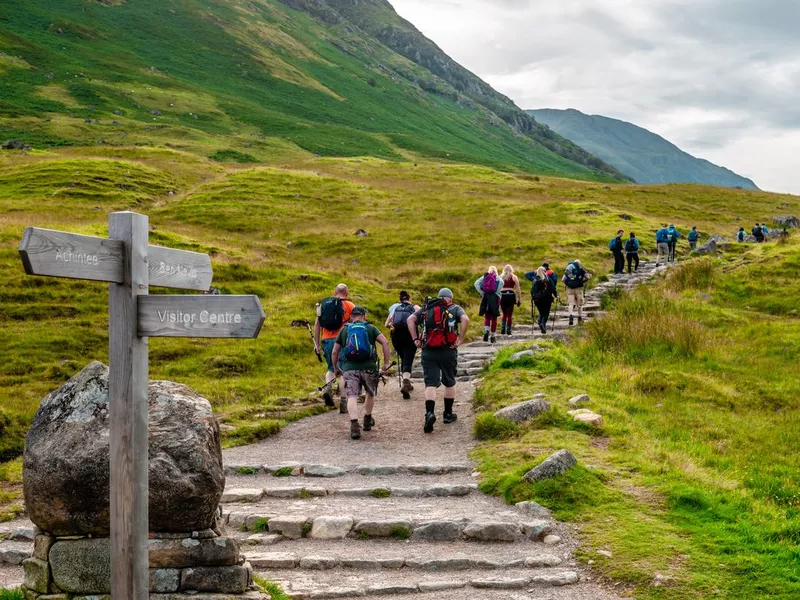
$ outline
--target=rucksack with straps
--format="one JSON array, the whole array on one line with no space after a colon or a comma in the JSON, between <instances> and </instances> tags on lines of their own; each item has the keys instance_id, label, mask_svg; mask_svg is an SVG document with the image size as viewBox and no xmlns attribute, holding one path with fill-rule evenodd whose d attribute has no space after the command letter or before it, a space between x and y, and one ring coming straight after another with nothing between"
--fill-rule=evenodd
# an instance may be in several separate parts
<instances>
[{"instance_id":1,"label":"rucksack with straps","mask_svg":"<svg viewBox=\"0 0 800 600\"><path fill-rule=\"evenodd\" d=\"M569 288L573 289L582 287L585 282L585 271L579 266L573 262L568 264L565 270L565 285Z\"/></svg>"},{"instance_id":2,"label":"rucksack with straps","mask_svg":"<svg viewBox=\"0 0 800 600\"><path fill-rule=\"evenodd\" d=\"M348 361L359 362L369 361L375 355L375 350L369 339L369 331L366 322L356 322L348 325L347 334L347 343L345 347L345 357Z\"/></svg>"},{"instance_id":3,"label":"rucksack with straps","mask_svg":"<svg viewBox=\"0 0 800 600\"><path fill-rule=\"evenodd\" d=\"M433 299L427 299L423 309L425 316L423 327L423 346L433 348L446 348L454 346L458 338L457 329L457 324L454 316L448 309L445 303L441 298Z\"/></svg>"},{"instance_id":4,"label":"rucksack with straps","mask_svg":"<svg viewBox=\"0 0 800 600\"><path fill-rule=\"evenodd\" d=\"M342 299L337 297L329 297L322 300L320 307L320 314L319 318L320 326L326 330L335 332L341 329L344 321L344 316L345 312Z\"/></svg>"},{"instance_id":5,"label":"rucksack with straps","mask_svg":"<svg viewBox=\"0 0 800 600\"><path fill-rule=\"evenodd\" d=\"M626 242L625 246L625 250L628 252L632 253L636 251L637 250L637 246L635 238L629 238Z\"/></svg>"},{"instance_id":6,"label":"rucksack with straps","mask_svg":"<svg viewBox=\"0 0 800 600\"><path fill-rule=\"evenodd\" d=\"M481 290L485 293L496 293L497 289L497 274L493 273L486 273L486 274L481 285Z\"/></svg>"},{"instance_id":7,"label":"rucksack with straps","mask_svg":"<svg viewBox=\"0 0 800 600\"><path fill-rule=\"evenodd\" d=\"M394 310L392 325L396 328L400 327L401 328L406 326L409 317L415 312L414 307L411 303L403 302Z\"/></svg>"}]
</instances>

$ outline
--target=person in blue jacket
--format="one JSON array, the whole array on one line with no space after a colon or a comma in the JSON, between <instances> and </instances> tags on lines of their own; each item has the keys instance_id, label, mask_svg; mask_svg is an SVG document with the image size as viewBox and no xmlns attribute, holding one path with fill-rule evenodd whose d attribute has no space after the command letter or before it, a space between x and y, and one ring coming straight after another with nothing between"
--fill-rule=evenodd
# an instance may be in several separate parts
<instances>
[{"instance_id":1,"label":"person in blue jacket","mask_svg":"<svg viewBox=\"0 0 800 600\"><path fill-rule=\"evenodd\" d=\"M674 263L677 243L681 235L677 228L676 228L674 224L670 224L668 230L669 261Z\"/></svg>"},{"instance_id":2,"label":"person in blue jacket","mask_svg":"<svg viewBox=\"0 0 800 600\"><path fill-rule=\"evenodd\" d=\"M638 240L633 232L631 232L628 239L625 243L625 249L627 260L628 273L632 274L632 265L634 271L638 271L639 261L640 263L639 254L639 249L640 245Z\"/></svg>"},{"instance_id":3,"label":"person in blue jacket","mask_svg":"<svg viewBox=\"0 0 800 600\"><path fill-rule=\"evenodd\" d=\"M609 243L609 247L614 257L614 274L622 274L624 270L624 266L625 262L623 253L624 249L624 243L622 239L624 232L623 230L618 230L616 235Z\"/></svg>"},{"instance_id":4,"label":"person in blue jacket","mask_svg":"<svg viewBox=\"0 0 800 600\"><path fill-rule=\"evenodd\" d=\"M690 232L688 233L687 238L691 250L694 251L696 248L699 237L696 226L693 226Z\"/></svg>"},{"instance_id":5,"label":"person in blue jacket","mask_svg":"<svg viewBox=\"0 0 800 600\"><path fill-rule=\"evenodd\" d=\"M658 255L656 266L660 266L663 257L665 262L667 262L669 258L669 234L667 225L663 225L662 228L657 231L656 236L656 240Z\"/></svg>"}]
</instances>

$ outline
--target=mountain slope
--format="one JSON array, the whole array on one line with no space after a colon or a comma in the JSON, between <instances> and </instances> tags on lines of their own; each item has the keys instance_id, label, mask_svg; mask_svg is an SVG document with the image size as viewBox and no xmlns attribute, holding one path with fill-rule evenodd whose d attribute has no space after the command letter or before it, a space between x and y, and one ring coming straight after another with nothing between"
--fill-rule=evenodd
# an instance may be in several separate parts
<instances>
[{"instance_id":1,"label":"mountain slope","mask_svg":"<svg viewBox=\"0 0 800 600\"><path fill-rule=\"evenodd\" d=\"M587 115L576 110L539 109L526 111L538 120L560 134L570 139L640 183L697 183L748 189L758 189L753 181L703 159L693 157L665 139L647 130L627 122L596 115Z\"/></svg>"},{"instance_id":2,"label":"mountain slope","mask_svg":"<svg viewBox=\"0 0 800 600\"><path fill-rule=\"evenodd\" d=\"M164 145L223 160L270 161L308 156L373 156L400 160L418 156L590 179L622 179L616 170L558 137L548 146L515 130L487 107L476 103L434 73L396 53L326 4L313 13L271 0L3 0L0 11L0 139L16 138L36 147L60 145ZM399 19L393 11L385 11L386 26Z\"/></svg>"}]
</instances>

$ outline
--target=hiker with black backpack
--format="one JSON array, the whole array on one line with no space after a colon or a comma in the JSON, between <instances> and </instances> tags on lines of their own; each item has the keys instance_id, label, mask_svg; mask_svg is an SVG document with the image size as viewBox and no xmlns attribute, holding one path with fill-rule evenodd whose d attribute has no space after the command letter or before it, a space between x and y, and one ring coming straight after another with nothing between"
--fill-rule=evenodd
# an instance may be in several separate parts
<instances>
[{"instance_id":1,"label":"hiker with black backpack","mask_svg":"<svg viewBox=\"0 0 800 600\"><path fill-rule=\"evenodd\" d=\"M755 238L757 243L761 243L764 242L765 238L763 230L759 223L756 223L752 230L752 234Z\"/></svg>"},{"instance_id":2,"label":"hiker with black backpack","mask_svg":"<svg viewBox=\"0 0 800 600\"><path fill-rule=\"evenodd\" d=\"M501 292L503 284L502 280L498 275L496 266L490 266L486 274L475 281L474 286L482 298L479 311L479 316L484 316L484 329L483 342L490 341L493 345L496 341L497 320L500 315L500 306Z\"/></svg>"},{"instance_id":3,"label":"hiker with black backpack","mask_svg":"<svg viewBox=\"0 0 800 600\"><path fill-rule=\"evenodd\" d=\"M469 326L469 318L461 307L453 303L453 292L447 288L442 288L435 299L428 298L422 308L408 319L408 329L417 346L422 348L421 359L425 385L426 410L423 431L430 434L436 421L435 410L437 388L444 384L444 400L443 423L448 424L457 421L457 416L453 411L456 393L456 379L458 360L458 348L463 342Z\"/></svg>"},{"instance_id":4,"label":"hiker with black backpack","mask_svg":"<svg viewBox=\"0 0 800 600\"><path fill-rule=\"evenodd\" d=\"M591 278L591 274L586 271L582 266L580 260L576 259L566 266L562 280L566 287L566 292L569 316L569 326L573 326L575 313L577 313L578 323L582 323L582 309L584 302L584 284Z\"/></svg>"},{"instance_id":5,"label":"hiker with black backpack","mask_svg":"<svg viewBox=\"0 0 800 600\"><path fill-rule=\"evenodd\" d=\"M316 305L316 319L314 327L314 335L315 347L321 349L327 364L326 381L323 392L323 398L327 406L331 407L335 406L331 389L333 380L337 378L335 374L336 368L331 356L337 336L350 319L351 313L355 305L347 299L349 295L348 287L344 284L339 284L336 288L333 296L324 299ZM347 412L345 396L340 399L340 413Z\"/></svg>"},{"instance_id":6,"label":"hiker with black backpack","mask_svg":"<svg viewBox=\"0 0 800 600\"><path fill-rule=\"evenodd\" d=\"M506 265L503 270L501 278L502 282L500 306L502 314L501 335L512 335L512 328L514 309L520 306L522 297L519 279L511 265Z\"/></svg>"},{"instance_id":7,"label":"hiker with black backpack","mask_svg":"<svg viewBox=\"0 0 800 600\"><path fill-rule=\"evenodd\" d=\"M556 289L544 266L540 266L536 271L532 272L526 273L526 278L532 282L531 295L532 301L540 313L535 323L544 335L547 331L546 327L550 314L553 301L557 298Z\"/></svg>"},{"instance_id":8,"label":"hiker with black backpack","mask_svg":"<svg viewBox=\"0 0 800 600\"><path fill-rule=\"evenodd\" d=\"M416 354L417 348L412 338L407 325L408 318L420 309L420 306L413 304L409 293L405 290L400 292L399 302L389 307L389 315L384 326L390 327L392 344L400 360L400 370L402 374L401 393L404 399L410 399L410 392L414 390L411 380L414 359Z\"/></svg>"},{"instance_id":9,"label":"hiker with black backpack","mask_svg":"<svg viewBox=\"0 0 800 600\"><path fill-rule=\"evenodd\" d=\"M360 439L362 430L358 416L358 400L363 388L366 398L364 406L363 431L369 431L376 425L372 415L380 381L390 366L390 349L388 341L378 328L366 321L367 310L362 307L354 307L351 312L352 322L342 328L337 337L332 352L332 361L336 366L336 376L342 376L350 421L350 439ZM379 368L377 352L377 344L381 344L383 351L383 366Z\"/></svg>"},{"instance_id":10,"label":"hiker with black backpack","mask_svg":"<svg viewBox=\"0 0 800 600\"><path fill-rule=\"evenodd\" d=\"M640 263L639 252L640 245L638 240L633 232L631 232L628 239L625 243L625 249L627 261L628 274L632 274L632 266L634 266L633 270L638 272L638 267Z\"/></svg>"},{"instance_id":11,"label":"hiker with black backpack","mask_svg":"<svg viewBox=\"0 0 800 600\"><path fill-rule=\"evenodd\" d=\"M624 244L622 238L624 231L622 230L618 230L616 235L609 243L609 247L614 257L614 274L623 274L625 261L623 252L624 248Z\"/></svg>"}]
</instances>

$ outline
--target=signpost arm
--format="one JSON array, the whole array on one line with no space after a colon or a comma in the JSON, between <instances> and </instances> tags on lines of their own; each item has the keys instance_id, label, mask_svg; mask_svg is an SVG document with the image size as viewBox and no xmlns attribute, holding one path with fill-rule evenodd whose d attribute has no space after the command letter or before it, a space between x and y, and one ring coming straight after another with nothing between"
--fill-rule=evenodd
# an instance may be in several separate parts
<instances>
[{"instance_id":1,"label":"signpost arm","mask_svg":"<svg viewBox=\"0 0 800 600\"><path fill-rule=\"evenodd\" d=\"M109 215L109 237L124 243L124 283L111 283L109 289L109 345L110 473L110 515L112 572L111 595L114 600L147 600L149 587L147 539L148 533L148 339L138 337L138 297L148 293L148 217L130 212L117 212Z\"/></svg>"}]
</instances>

